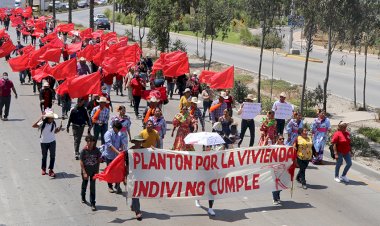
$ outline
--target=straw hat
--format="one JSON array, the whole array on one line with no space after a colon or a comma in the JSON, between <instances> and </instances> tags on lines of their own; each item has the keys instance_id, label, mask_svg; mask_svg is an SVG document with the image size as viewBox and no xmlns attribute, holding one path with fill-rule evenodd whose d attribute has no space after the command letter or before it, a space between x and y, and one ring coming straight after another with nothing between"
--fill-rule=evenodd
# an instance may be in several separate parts
<instances>
[{"instance_id":1,"label":"straw hat","mask_svg":"<svg viewBox=\"0 0 380 226\"><path fill-rule=\"evenodd\" d=\"M228 99L228 97L225 91L222 91L220 94L220 96L224 98L224 99Z\"/></svg>"},{"instance_id":2,"label":"straw hat","mask_svg":"<svg viewBox=\"0 0 380 226\"><path fill-rule=\"evenodd\" d=\"M287 97L285 92L281 92L283 93L280 93L280 97L285 97L286 98Z\"/></svg>"},{"instance_id":3,"label":"straw hat","mask_svg":"<svg viewBox=\"0 0 380 226\"><path fill-rule=\"evenodd\" d=\"M102 98L101 96L99 100L96 101L99 103L110 103L107 99L107 98L102 96Z\"/></svg>"},{"instance_id":4,"label":"straw hat","mask_svg":"<svg viewBox=\"0 0 380 226\"><path fill-rule=\"evenodd\" d=\"M197 97L192 97L190 102L193 103L198 104L202 102L200 101L199 101Z\"/></svg>"},{"instance_id":5,"label":"straw hat","mask_svg":"<svg viewBox=\"0 0 380 226\"><path fill-rule=\"evenodd\" d=\"M137 141L145 141L145 139L140 135L135 136L132 140L132 142Z\"/></svg>"},{"instance_id":6,"label":"straw hat","mask_svg":"<svg viewBox=\"0 0 380 226\"><path fill-rule=\"evenodd\" d=\"M80 57L79 61L85 61L87 60L83 57Z\"/></svg>"},{"instance_id":7,"label":"straw hat","mask_svg":"<svg viewBox=\"0 0 380 226\"><path fill-rule=\"evenodd\" d=\"M54 113L51 109L46 109L45 112L46 113L42 116L45 118L51 118L58 119L58 115Z\"/></svg>"},{"instance_id":8,"label":"straw hat","mask_svg":"<svg viewBox=\"0 0 380 226\"><path fill-rule=\"evenodd\" d=\"M255 101L257 99L253 97L255 96L252 94L248 94L246 98L244 99L249 100Z\"/></svg>"},{"instance_id":9,"label":"straw hat","mask_svg":"<svg viewBox=\"0 0 380 226\"><path fill-rule=\"evenodd\" d=\"M49 87L51 85L46 81L44 81L42 86L45 87Z\"/></svg>"},{"instance_id":10,"label":"straw hat","mask_svg":"<svg viewBox=\"0 0 380 226\"><path fill-rule=\"evenodd\" d=\"M186 88L184 91L184 93L189 92L191 92L190 88Z\"/></svg>"},{"instance_id":11,"label":"straw hat","mask_svg":"<svg viewBox=\"0 0 380 226\"><path fill-rule=\"evenodd\" d=\"M193 72L193 75L199 75L201 73L199 72L201 71L197 70Z\"/></svg>"},{"instance_id":12,"label":"straw hat","mask_svg":"<svg viewBox=\"0 0 380 226\"><path fill-rule=\"evenodd\" d=\"M156 103L160 101L159 99L158 99L154 96L150 98L149 102L153 102Z\"/></svg>"}]
</instances>

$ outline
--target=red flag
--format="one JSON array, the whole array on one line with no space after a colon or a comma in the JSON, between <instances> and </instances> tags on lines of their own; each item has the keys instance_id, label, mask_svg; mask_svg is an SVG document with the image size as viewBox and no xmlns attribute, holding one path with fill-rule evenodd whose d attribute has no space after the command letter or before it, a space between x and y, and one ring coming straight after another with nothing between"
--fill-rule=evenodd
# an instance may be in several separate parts
<instances>
[{"instance_id":1,"label":"red flag","mask_svg":"<svg viewBox=\"0 0 380 226\"><path fill-rule=\"evenodd\" d=\"M105 34L104 33L101 37L101 40L106 43L110 40L114 40L115 38L117 41L117 36L116 32L110 32Z\"/></svg>"},{"instance_id":2,"label":"red flag","mask_svg":"<svg viewBox=\"0 0 380 226\"><path fill-rule=\"evenodd\" d=\"M12 71L17 72L23 71L29 68L28 64L29 60L30 54L26 54L13 58L9 59L8 61L9 65L12 69Z\"/></svg>"},{"instance_id":3,"label":"red flag","mask_svg":"<svg viewBox=\"0 0 380 226\"><path fill-rule=\"evenodd\" d=\"M68 85L73 78L69 78L67 79L56 88L56 92L58 95L62 95L68 93Z\"/></svg>"},{"instance_id":4,"label":"red flag","mask_svg":"<svg viewBox=\"0 0 380 226\"><path fill-rule=\"evenodd\" d=\"M31 34L31 33L27 31L26 27L24 27L23 29L22 27L21 33L26 36L32 35Z\"/></svg>"},{"instance_id":5,"label":"red flag","mask_svg":"<svg viewBox=\"0 0 380 226\"><path fill-rule=\"evenodd\" d=\"M26 54L30 53L35 50L35 47L33 45L29 45L25 47L20 50L24 53L22 54Z\"/></svg>"},{"instance_id":6,"label":"red flag","mask_svg":"<svg viewBox=\"0 0 380 226\"><path fill-rule=\"evenodd\" d=\"M92 61L93 58L95 53L94 51L96 47L94 46L96 45L87 45L86 47L77 53L77 58L83 57L88 61Z\"/></svg>"},{"instance_id":7,"label":"red flag","mask_svg":"<svg viewBox=\"0 0 380 226\"><path fill-rule=\"evenodd\" d=\"M9 39L3 43L0 47L0 58L4 57L12 53L16 48L13 44L11 40Z\"/></svg>"},{"instance_id":8,"label":"red flag","mask_svg":"<svg viewBox=\"0 0 380 226\"><path fill-rule=\"evenodd\" d=\"M210 71L204 70L200 73L199 78L199 82L202 83L210 84L211 82L211 77L215 75L217 72Z\"/></svg>"},{"instance_id":9,"label":"red flag","mask_svg":"<svg viewBox=\"0 0 380 226\"><path fill-rule=\"evenodd\" d=\"M24 18L28 18L32 16L32 9L30 6L26 8L22 13L22 15Z\"/></svg>"},{"instance_id":10,"label":"red flag","mask_svg":"<svg viewBox=\"0 0 380 226\"><path fill-rule=\"evenodd\" d=\"M82 40L87 39L92 39L92 28L88 28L80 32L80 34L79 34Z\"/></svg>"},{"instance_id":11,"label":"red flag","mask_svg":"<svg viewBox=\"0 0 380 226\"><path fill-rule=\"evenodd\" d=\"M49 64L46 63L45 65L41 67L34 70L31 70L31 72L33 80L38 81L36 82L41 82L42 80L43 79L49 76L50 76L50 72L51 68Z\"/></svg>"},{"instance_id":12,"label":"red flag","mask_svg":"<svg viewBox=\"0 0 380 226\"><path fill-rule=\"evenodd\" d=\"M9 36L5 30L6 29L0 29L0 39L3 38L9 38Z\"/></svg>"},{"instance_id":13,"label":"red flag","mask_svg":"<svg viewBox=\"0 0 380 226\"><path fill-rule=\"evenodd\" d=\"M59 39L56 35L55 38L50 41L46 46L49 46L49 48L63 48L64 46L64 44L61 39Z\"/></svg>"},{"instance_id":14,"label":"red flag","mask_svg":"<svg viewBox=\"0 0 380 226\"><path fill-rule=\"evenodd\" d=\"M71 98L79 98L87 96L91 94L101 94L101 75L99 71L96 72L88 75L86 75L78 76L73 78L69 84L68 87L68 92Z\"/></svg>"},{"instance_id":15,"label":"red flag","mask_svg":"<svg viewBox=\"0 0 380 226\"><path fill-rule=\"evenodd\" d=\"M126 153L127 152L123 151L106 167L104 171L94 176L93 179L98 179L101 181L105 181L109 183L119 183L124 181L126 174L125 157Z\"/></svg>"},{"instance_id":16,"label":"red flag","mask_svg":"<svg viewBox=\"0 0 380 226\"><path fill-rule=\"evenodd\" d=\"M12 27L17 27L18 25L22 25L23 23L22 19L20 18L22 17L16 16L12 16L14 15L10 16L11 24Z\"/></svg>"},{"instance_id":17,"label":"red flag","mask_svg":"<svg viewBox=\"0 0 380 226\"><path fill-rule=\"evenodd\" d=\"M104 31L102 30L98 30L94 32L92 32L92 38L99 38L103 35Z\"/></svg>"},{"instance_id":18,"label":"red flag","mask_svg":"<svg viewBox=\"0 0 380 226\"><path fill-rule=\"evenodd\" d=\"M44 47L39 48L41 49L35 50L30 53L29 68L34 68L42 61L44 61L40 59L40 56L44 54L47 51L48 47L46 46L42 46Z\"/></svg>"},{"instance_id":19,"label":"red flag","mask_svg":"<svg viewBox=\"0 0 380 226\"><path fill-rule=\"evenodd\" d=\"M134 45L127 46L126 50L125 48L124 57L126 62L131 62L136 63L140 61L140 57L142 53L142 51L140 47L136 42Z\"/></svg>"},{"instance_id":20,"label":"red flag","mask_svg":"<svg viewBox=\"0 0 380 226\"><path fill-rule=\"evenodd\" d=\"M74 25L73 23L69 23L67 24L59 24L55 29L55 31L60 32L68 33L69 32L73 30L74 30Z\"/></svg>"},{"instance_id":21,"label":"red flag","mask_svg":"<svg viewBox=\"0 0 380 226\"><path fill-rule=\"evenodd\" d=\"M51 73L54 78L59 81L59 80L63 80L67 78L74 77L76 74L77 76L77 63L75 58L72 58L72 59L65 61L59 64L53 68L51 69Z\"/></svg>"},{"instance_id":22,"label":"red flag","mask_svg":"<svg viewBox=\"0 0 380 226\"><path fill-rule=\"evenodd\" d=\"M46 22L44 21L36 21L34 25L35 27L42 30L46 28Z\"/></svg>"},{"instance_id":23,"label":"red flag","mask_svg":"<svg viewBox=\"0 0 380 226\"><path fill-rule=\"evenodd\" d=\"M102 44L99 49L99 51L95 54L93 58L93 62L98 66L100 66L102 63L104 59L107 55L108 51L108 49L105 49L105 45L103 44Z\"/></svg>"},{"instance_id":24,"label":"red flag","mask_svg":"<svg viewBox=\"0 0 380 226\"><path fill-rule=\"evenodd\" d=\"M159 70L163 70L164 75L170 77L177 77L184 74L189 72L189 66L187 54L184 52L178 51L174 51L176 52L165 53L161 53L160 56L159 60L158 60L154 63L153 68L152 74L154 74Z\"/></svg>"},{"instance_id":25,"label":"red flag","mask_svg":"<svg viewBox=\"0 0 380 226\"><path fill-rule=\"evenodd\" d=\"M224 71L216 73L211 79L211 81L210 88L215 89L228 89L233 88L234 82L234 66L231 66Z\"/></svg>"},{"instance_id":26,"label":"red flag","mask_svg":"<svg viewBox=\"0 0 380 226\"><path fill-rule=\"evenodd\" d=\"M72 54L77 52L81 50L82 44L82 42L77 42L79 43L75 43L73 44L67 45L66 49L68 53L68 54Z\"/></svg>"},{"instance_id":27,"label":"red flag","mask_svg":"<svg viewBox=\"0 0 380 226\"><path fill-rule=\"evenodd\" d=\"M58 32L53 32L51 33L50 33L41 39L43 43L44 41L44 43L54 40L56 38L58 38L57 33Z\"/></svg>"},{"instance_id":28,"label":"red flag","mask_svg":"<svg viewBox=\"0 0 380 226\"><path fill-rule=\"evenodd\" d=\"M32 36L37 37L39 37L44 34L44 31L42 29L38 28L36 28L33 32Z\"/></svg>"},{"instance_id":29,"label":"red flag","mask_svg":"<svg viewBox=\"0 0 380 226\"><path fill-rule=\"evenodd\" d=\"M59 63L61 56L61 52L62 52L61 48L48 48L40 57L40 59L46 61L50 61L54 62Z\"/></svg>"}]
</instances>

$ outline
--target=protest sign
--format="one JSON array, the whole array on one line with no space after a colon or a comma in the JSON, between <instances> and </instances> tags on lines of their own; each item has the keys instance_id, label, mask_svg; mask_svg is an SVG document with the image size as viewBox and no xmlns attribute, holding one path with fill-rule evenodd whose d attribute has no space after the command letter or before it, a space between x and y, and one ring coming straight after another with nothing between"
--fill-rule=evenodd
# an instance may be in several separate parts
<instances>
[{"instance_id":1,"label":"protest sign","mask_svg":"<svg viewBox=\"0 0 380 226\"><path fill-rule=\"evenodd\" d=\"M241 117L243 119L254 119L257 115L261 113L261 103L258 103L244 102L243 105Z\"/></svg>"},{"instance_id":2,"label":"protest sign","mask_svg":"<svg viewBox=\"0 0 380 226\"><path fill-rule=\"evenodd\" d=\"M288 146L263 146L261 147L254 147L206 152L189 152L155 149L141 149L137 150L131 149L128 151L129 159L129 173L127 183L129 197L146 198L185 198L206 199L210 200L249 195L250 194L267 194L275 190L282 190L290 188L294 172L293 160L295 157L295 152L293 148Z\"/></svg>"},{"instance_id":3,"label":"protest sign","mask_svg":"<svg viewBox=\"0 0 380 226\"><path fill-rule=\"evenodd\" d=\"M290 119L292 117L293 111L293 106L291 104L287 103L283 103L277 102L275 108L275 118L278 119Z\"/></svg>"}]
</instances>

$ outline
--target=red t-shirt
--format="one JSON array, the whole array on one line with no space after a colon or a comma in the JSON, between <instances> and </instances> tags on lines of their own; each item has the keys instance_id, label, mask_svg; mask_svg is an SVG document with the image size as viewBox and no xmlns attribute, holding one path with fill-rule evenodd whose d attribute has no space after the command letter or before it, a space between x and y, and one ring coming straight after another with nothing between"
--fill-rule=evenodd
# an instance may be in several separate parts
<instances>
[{"instance_id":1,"label":"red t-shirt","mask_svg":"<svg viewBox=\"0 0 380 226\"><path fill-rule=\"evenodd\" d=\"M1 79L0 82L0 96L3 97L7 97L11 96L11 90L14 86L12 82L13 81Z\"/></svg>"},{"instance_id":2,"label":"red t-shirt","mask_svg":"<svg viewBox=\"0 0 380 226\"><path fill-rule=\"evenodd\" d=\"M135 78L134 77L131 81L132 93L133 96L141 96L142 94L143 87L139 81Z\"/></svg>"},{"instance_id":3,"label":"red t-shirt","mask_svg":"<svg viewBox=\"0 0 380 226\"><path fill-rule=\"evenodd\" d=\"M350 133L348 132L336 131L333 135L331 142L331 143L335 143L337 146L337 151L340 153L345 154L349 153L351 149L350 138Z\"/></svg>"}]
</instances>

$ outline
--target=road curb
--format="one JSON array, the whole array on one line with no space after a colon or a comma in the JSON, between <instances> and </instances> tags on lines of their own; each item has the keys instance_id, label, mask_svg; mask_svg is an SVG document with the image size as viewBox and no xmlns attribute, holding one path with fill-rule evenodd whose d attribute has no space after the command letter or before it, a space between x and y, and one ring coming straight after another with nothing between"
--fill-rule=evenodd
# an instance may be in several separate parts
<instances>
[{"instance_id":1,"label":"road curb","mask_svg":"<svg viewBox=\"0 0 380 226\"><path fill-rule=\"evenodd\" d=\"M305 56L290 54L286 54L283 56L295 59L302 60L304 61L306 58ZM319 59L315 58L309 58L308 61L311 62L319 63L323 63L323 61Z\"/></svg>"}]
</instances>

